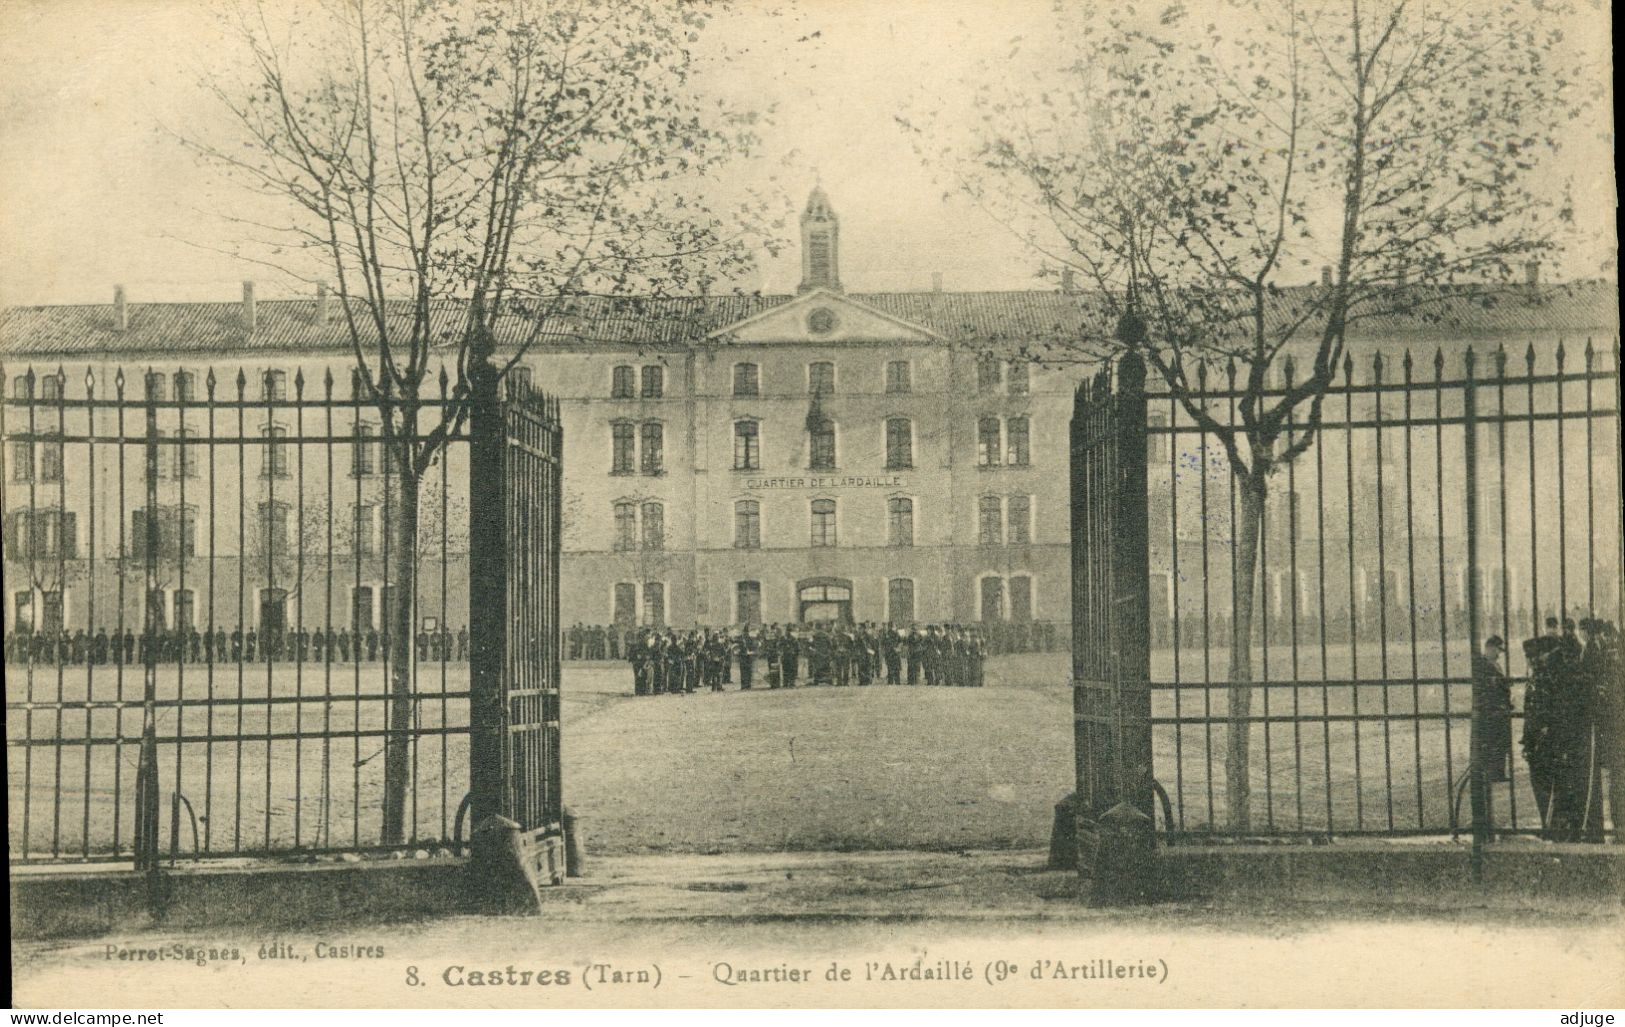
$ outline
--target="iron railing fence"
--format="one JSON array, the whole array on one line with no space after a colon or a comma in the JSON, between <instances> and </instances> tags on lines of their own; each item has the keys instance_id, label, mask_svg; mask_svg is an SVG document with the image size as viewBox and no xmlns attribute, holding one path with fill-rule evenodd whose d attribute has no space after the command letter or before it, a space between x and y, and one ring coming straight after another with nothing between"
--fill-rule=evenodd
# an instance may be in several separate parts
<instances>
[{"instance_id":1,"label":"iron railing fence","mask_svg":"<svg viewBox=\"0 0 1625 1027\"><path fill-rule=\"evenodd\" d=\"M1618 620L1622 592L1618 340L1608 352L1593 346L1445 356L1440 350L1419 361L1406 350L1347 359L1327 395L1316 444L1273 476L1264 513L1254 610L1252 711L1238 720L1228 710L1231 617L1238 604L1235 534L1239 495L1221 443L1169 395L1147 395L1151 727L1156 778L1168 797L1169 830L1177 836L1315 836L1439 834L1468 823L1462 796L1469 762L1473 652L1493 633L1509 641L1515 705L1519 711L1529 669L1519 642L1542 631L1546 616ZM1514 721L1510 783L1491 787L1492 827L1501 833L1540 831L1543 815L1517 747L1522 714ZM1229 814L1225 776L1227 731L1244 722L1251 738L1251 801L1244 829ZM1239 425L1236 370L1196 368L1200 406L1223 426Z\"/></svg>"},{"instance_id":2,"label":"iron railing fence","mask_svg":"<svg viewBox=\"0 0 1625 1027\"><path fill-rule=\"evenodd\" d=\"M0 414L4 487L8 834L12 864L329 852L452 845L466 785L469 737L468 440L443 371L425 398L369 400L355 382L274 370L223 379L185 369L69 374L13 369ZM414 471L402 461L408 446L435 446L434 459ZM390 772L386 753L398 744L408 756Z\"/></svg>"}]
</instances>

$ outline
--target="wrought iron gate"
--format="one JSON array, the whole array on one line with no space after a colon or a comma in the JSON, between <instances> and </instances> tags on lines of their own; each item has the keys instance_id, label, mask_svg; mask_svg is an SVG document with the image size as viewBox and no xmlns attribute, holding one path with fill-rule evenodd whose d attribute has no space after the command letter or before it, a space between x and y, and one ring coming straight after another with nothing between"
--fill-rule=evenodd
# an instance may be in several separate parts
<instances>
[{"instance_id":1,"label":"wrought iron gate","mask_svg":"<svg viewBox=\"0 0 1625 1027\"><path fill-rule=\"evenodd\" d=\"M471 424L474 482L496 483L494 491L476 496L471 515L471 673L472 677L471 822L476 825L493 813L516 822L531 839L558 837L562 830L560 735L559 590L562 434L557 403L518 379L505 379L500 400L495 369L476 370Z\"/></svg>"},{"instance_id":2,"label":"wrought iron gate","mask_svg":"<svg viewBox=\"0 0 1625 1027\"><path fill-rule=\"evenodd\" d=\"M1152 816L1147 563L1148 559L1144 363L1131 353L1116 364L1116 389L1111 366L1076 391L1070 443L1073 618L1073 695L1080 862L1086 875L1094 848L1094 826L1101 814L1123 800Z\"/></svg>"}]
</instances>

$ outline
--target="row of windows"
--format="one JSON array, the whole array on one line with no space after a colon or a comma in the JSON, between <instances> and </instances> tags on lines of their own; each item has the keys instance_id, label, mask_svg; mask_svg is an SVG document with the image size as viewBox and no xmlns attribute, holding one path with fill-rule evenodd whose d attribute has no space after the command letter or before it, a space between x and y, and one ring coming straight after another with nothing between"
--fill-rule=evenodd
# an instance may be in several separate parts
<instances>
[{"instance_id":1,"label":"row of windows","mask_svg":"<svg viewBox=\"0 0 1625 1027\"><path fill-rule=\"evenodd\" d=\"M661 398L664 393L664 368L658 365L617 365L611 369L611 399ZM1022 360L1005 361L992 356L979 359L977 378L979 392L996 391L1002 385L1011 395L1026 395L1029 390L1029 362ZM733 365L732 394L737 397L754 397L761 395L762 379L760 364L741 361ZM809 394L830 395L837 390L836 365L831 361L815 361L807 364L807 390ZM907 359L886 362L884 369L884 391L889 394L905 394L912 391L912 365Z\"/></svg>"},{"instance_id":2,"label":"row of windows","mask_svg":"<svg viewBox=\"0 0 1625 1027\"><path fill-rule=\"evenodd\" d=\"M978 587L978 619L985 621L1027 621L1033 618L1033 579L1027 575L1004 577L990 575L980 579ZM620 582L613 585L612 618L614 623L624 625L664 626L666 622L666 591L663 582ZM886 620L893 624L908 624L916 621L916 582L909 578L891 578L886 581ZM734 623L752 625L762 624L762 583L757 580L741 580L734 584Z\"/></svg>"},{"instance_id":3,"label":"row of windows","mask_svg":"<svg viewBox=\"0 0 1625 1027\"><path fill-rule=\"evenodd\" d=\"M26 590L13 593L13 629L22 632L38 629L48 632L62 631L66 620L66 594L60 590ZM148 612L156 629L189 631L198 626L196 594L192 589L178 588L167 591L160 588L147 593ZM397 589L389 584L382 587L382 621L375 614L375 597L378 593L371 584L351 587L351 630L359 634L376 627L389 624ZM260 590L261 616L279 603L286 603L286 590L273 588ZM281 618L272 611L271 620L285 621L285 609ZM39 623L35 623L36 595L40 614Z\"/></svg>"},{"instance_id":4,"label":"row of windows","mask_svg":"<svg viewBox=\"0 0 1625 1027\"><path fill-rule=\"evenodd\" d=\"M50 509L32 511L14 511L7 515L5 547L13 559L77 558L77 513ZM160 560L197 555L198 511L194 504L183 506L161 506L150 524L145 507L132 510L126 549L130 554L145 553L150 533L155 553ZM292 536L292 506L282 501L257 503L255 530L260 552L291 553L298 544ZM381 531L386 531L379 503L352 504L351 552L356 555L378 554ZM325 533L321 539L311 539L306 548L313 552L326 546Z\"/></svg>"},{"instance_id":5,"label":"row of windows","mask_svg":"<svg viewBox=\"0 0 1625 1027\"><path fill-rule=\"evenodd\" d=\"M12 443L11 462L13 481L55 483L63 480L64 446L61 441L46 440L38 442L18 441ZM154 435L159 441L159 458L154 467L155 478L197 479L203 458L196 444L169 444L161 440L189 438L187 430L183 427L177 434L155 429ZM284 425L273 424L263 426L264 437L272 441L252 448L265 451L260 471L261 478L289 478L293 465L292 444L275 441L288 438L288 429ZM350 444L352 452L351 476L366 477L377 474L380 466L376 425L360 423L354 426L354 438Z\"/></svg>"},{"instance_id":6,"label":"row of windows","mask_svg":"<svg viewBox=\"0 0 1625 1027\"><path fill-rule=\"evenodd\" d=\"M189 370L178 370L171 373L154 371L146 373L143 377L143 394L145 399L157 402L165 402L171 399L180 402L193 402L197 400L197 374ZM23 401L32 400L37 396L41 401L55 401L63 398L63 377L52 374L38 376L20 375L13 379L12 395L14 399ZM288 371L268 368L260 376L260 395L263 400L275 402L285 401L288 397Z\"/></svg>"},{"instance_id":7,"label":"row of windows","mask_svg":"<svg viewBox=\"0 0 1625 1027\"><path fill-rule=\"evenodd\" d=\"M657 365L644 365L641 369L626 365L619 365L612 368L611 397L619 399L632 398L640 393L643 398L661 398L664 393L664 367Z\"/></svg>"},{"instance_id":8,"label":"row of windows","mask_svg":"<svg viewBox=\"0 0 1625 1027\"><path fill-rule=\"evenodd\" d=\"M1024 495L1006 497L990 495L980 498L980 542L986 545L1026 545L1031 543L1031 497ZM887 545L894 547L912 547L915 540L915 501L909 497L892 497L887 500ZM822 498L809 502L810 545L814 547L832 547L838 544L838 500ZM761 509L758 500L737 500L734 507L734 547L747 549L760 548L762 544Z\"/></svg>"},{"instance_id":9,"label":"row of windows","mask_svg":"<svg viewBox=\"0 0 1625 1027\"><path fill-rule=\"evenodd\" d=\"M988 415L978 420L978 465L983 466L1028 466L1030 462L1030 421L1025 415L1002 420ZM885 469L903 470L913 468L914 436L913 425L909 418L895 417L884 421ZM834 470L837 466L836 425L826 418L808 418L808 465L810 470ZM757 471L762 468L761 425L757 419L743 419L734 422L733 469Z\"/></svg>"}]
</instances>

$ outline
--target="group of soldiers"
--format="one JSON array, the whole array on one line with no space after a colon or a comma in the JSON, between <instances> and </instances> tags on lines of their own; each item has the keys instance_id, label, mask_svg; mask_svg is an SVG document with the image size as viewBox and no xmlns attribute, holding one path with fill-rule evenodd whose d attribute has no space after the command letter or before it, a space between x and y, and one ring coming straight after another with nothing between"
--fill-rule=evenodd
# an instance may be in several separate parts
<instances>
[{"instance_id":1,"label":"group of soldiers","mask_svg":"<svg viewBox=\"0 0 1625 1027\"><path fill-rule=\"evenodd\" d=\"M572 661L616 661L629 657L630 647L636 638L647 636L649 629L626 625L590 625L578 622L565 631L564 659ZM1054 621L991 621L976 627L989 656L1014 653L1055 651L1065 644Z\"/></svg>"},{"instance_id":2,"label":"group of soldiers","mask_svg":"<svg viewBox=\"0 0 1625 1027\"><path fill-rule=\"evenodd\" d=\"M259 632L251 625L246 631L237 626L229 633L222 627L210 630L135 632L129 627L109 633L104 626L92 634L81 628L70 631L13 631L5 637L5 656L8 663L71 665L137 665L152 659L156 663L293 662L371 662L389 658L390 633L371 628L353 633L346 627ZM469 635L466 626L454 634L449 629L421 630L415 638L418 661L464 661L468 657Z\"/></svg>"},{"instance_id":3,"label":"group of soldiers","mask_svg":"<svg viewBox=\"0 0 1625 1027\"><path fill-rule=\"evenodd\" d=\"M954 624L905 629L865 623L798 629L774 624L754 632L747 626L736 633L719 629L671 630L638 630L626 644L626 658L632 667L635 695L685 694L703 690L720 691L733 683L736 666L740 690L751 690L759 679L768 689L793 688L799 685L867 686L872 684L982 687L988 642L978 629Z\"/></svg>"},{"instance_id":4,"label":"group of soldiers","mask_svg":"<svg viewBox=\"0 0 1625 1027\"><path fill-rule=\"evenodd\" d=\"M1529 667L1520 743L1539 810L1543 837L1556 841L1601 841L1603 837L1603 795L1606 788L1617 834L1619 817L1625 816L1625 790L1621 779L1625 762L1625 702L1619 635L1613 623L1596 619L1563 619L1547 617L1544 633L1525 641L1522 647ZM1500 636L1491 636L1474 662L1474 700L1482 723L1477 749L1488 782L1507 782L1510 776L1512 701L1510 683L1500 669L1499 658L1506 646Z\"/></svg>"}]
</instances>

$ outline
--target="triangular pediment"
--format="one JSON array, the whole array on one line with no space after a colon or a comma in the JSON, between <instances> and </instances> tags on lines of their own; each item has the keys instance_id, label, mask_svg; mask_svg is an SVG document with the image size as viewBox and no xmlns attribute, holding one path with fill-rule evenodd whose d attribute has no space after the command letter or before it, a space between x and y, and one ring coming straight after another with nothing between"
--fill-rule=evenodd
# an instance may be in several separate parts
<instances>
[{"instance_id":1,"label":"triangular pediment","mask_svg":"<svg viewBox=\"0 0 1625 1027\"><path fill-rule=\"evenodd\" d=\"M832 290L818 289L771 309L724 327L712 333L710 339L728 343L929 343L942 341L940 336L925 327L897 318Z\"/></svg>"}]
</instances>

